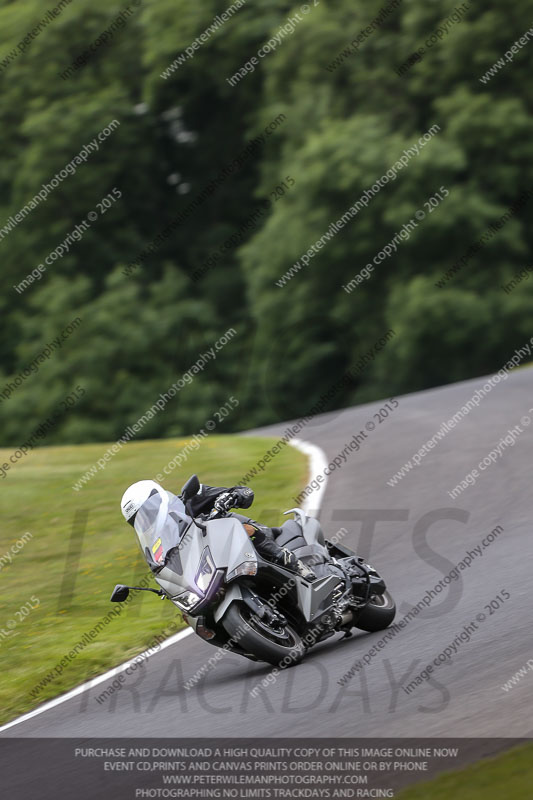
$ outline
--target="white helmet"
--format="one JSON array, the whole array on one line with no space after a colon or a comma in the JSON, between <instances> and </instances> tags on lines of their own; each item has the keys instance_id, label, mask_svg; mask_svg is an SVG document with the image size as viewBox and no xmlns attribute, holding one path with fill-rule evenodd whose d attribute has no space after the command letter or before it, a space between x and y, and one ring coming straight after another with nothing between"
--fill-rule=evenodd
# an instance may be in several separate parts
<instances>
[{"instance_id":1,"label":"white helmet","mask_svg":"<svg viewBox=\"0 0 533 800\"><path fill-rule=\"evenodd\" d=\"M121 501L121 510L125 520L133 524L133 518L139 509L152 494L158 494L168 502L168 494L161 485L152 480L141 480L131 485L125 492Z\"/></svg>"}]
</instances>

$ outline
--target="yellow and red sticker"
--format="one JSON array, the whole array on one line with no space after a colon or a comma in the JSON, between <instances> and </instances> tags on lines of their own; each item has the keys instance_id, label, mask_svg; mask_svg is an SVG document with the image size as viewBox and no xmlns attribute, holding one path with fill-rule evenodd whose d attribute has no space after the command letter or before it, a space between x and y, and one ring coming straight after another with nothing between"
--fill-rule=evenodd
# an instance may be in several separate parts
<instances>
[{"instance_id":1,"label":"yellow and red sticker","mask_svg":"<svg viewBox=\"0 0 533 800\"><path fill-rule=\"evenodd\" d=\"M152 551L154 559L157 563L161 563L163 556L163 548L161 538L158 538L152 548Z\"/></svg>"}]
</instances>

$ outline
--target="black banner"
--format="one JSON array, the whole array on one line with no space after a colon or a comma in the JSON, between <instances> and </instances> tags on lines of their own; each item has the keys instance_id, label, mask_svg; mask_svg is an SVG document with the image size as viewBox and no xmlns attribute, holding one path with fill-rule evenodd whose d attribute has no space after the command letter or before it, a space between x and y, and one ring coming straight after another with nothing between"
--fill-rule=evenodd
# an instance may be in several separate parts
<instances>
[{"instance_id":1,"label":"black banner","mask_svg":"<svg viewBox=\"0 0 533 800\"><path fill-rule=\"evenodd\" d=\"M0 771L3 796L12 800L54 800L75 798L79 800L134 800L144 798L259 798L394 798L399 790L412 783L428 780L440 773L453 770L481 757L488 757L527 740L511 739L208 739L57 739L0 739Z\"/></svg>"}]
</instances>

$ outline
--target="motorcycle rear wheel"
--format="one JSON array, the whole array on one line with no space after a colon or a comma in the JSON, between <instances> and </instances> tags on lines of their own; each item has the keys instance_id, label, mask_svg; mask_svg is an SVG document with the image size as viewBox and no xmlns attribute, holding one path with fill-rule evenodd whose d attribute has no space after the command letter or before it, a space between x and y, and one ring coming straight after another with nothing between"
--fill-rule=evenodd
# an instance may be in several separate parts
<instances>
[{"instance_id":1,"label":"motorcycle rear wheel","mask_svg":"<svg viewBox=\"0 0 533 800\"><path fill-rule=\"evenodd\" d=\"M297 664L303 657L306 651L305 646L300 637L289 625L280 626L275 628L260 620L254 612L242 601L236 600L229 607L222 620L222 624L225 630L242 649L254 655L261 660L280 668L286 668Z\"/></svg>"},{"instance_id":2,"label":"motorcycle rear wheel","mask_svg":"<svg viewBox=\"0 0 533 800\"><path fill-rule=\"evenodd\" d=\"M396 606L394 600L387 590L381 595L375 595L361 613L355 622L356 627L362 630L373 632L382 630L389 626L394 620L396 612Z\"/></svg>"}]
</instances>

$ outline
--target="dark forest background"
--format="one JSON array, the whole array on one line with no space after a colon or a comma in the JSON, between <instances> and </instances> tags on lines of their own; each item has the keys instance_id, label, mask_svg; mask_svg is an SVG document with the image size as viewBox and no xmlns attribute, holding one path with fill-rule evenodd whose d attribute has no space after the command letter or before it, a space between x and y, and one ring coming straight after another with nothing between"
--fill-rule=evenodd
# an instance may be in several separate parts
<instances>
[{"instance_id":1,"label":"dark forest background","mask_svg":"<svg viewBox=\"0 0 533 800\"><path fill-rule=\"evenodd\" d=\"M142 439L196 432L232 394L240 403L225 422L227 432L304 414L391 328L396 333L364 370L357 370L333 394L328 407L335 408L497 371L531 335L533 287L530 220L533 197L441 287L436 284L524 192L533 191L533 39L484 84L478 79L533 25L532 0L472 2L462 18L400 76L398 70L456 8L443 0L402 0L353 51L349 44L389 4L383 0L311 0L304 16L300 5L276 0L250 0L166 80L160 75L230 4L229 0L143 0L85 64L79 58L128 6L105 0L74 0L27 45L18 47L49 8L36 0L17 0L0 6L0 227L1 292L0 394L76 316L83 322L45 362L0 403L1 445L18 445L80 385L86 392L49 432L46 443L114 440L232 326L238 333L141 433ZM275 283L325 231L435 123L442 129L307 266L281 288ZM6 234L7 221L115 118L121 125L23 221ZM443 185L451 194L350 294L341 290ZM123 194L68 251L20 294L15 289L115 187ZM298 12L304 18L274 51L233 87L226 81ZM265 138L181 223L175 221L256 137ZM174 220L173 227L134 268L127 269ZM510 292L501 288L524 269L527 273ZM60 77L75 62L71 77Z\"/></svg>"}]
</instances>

